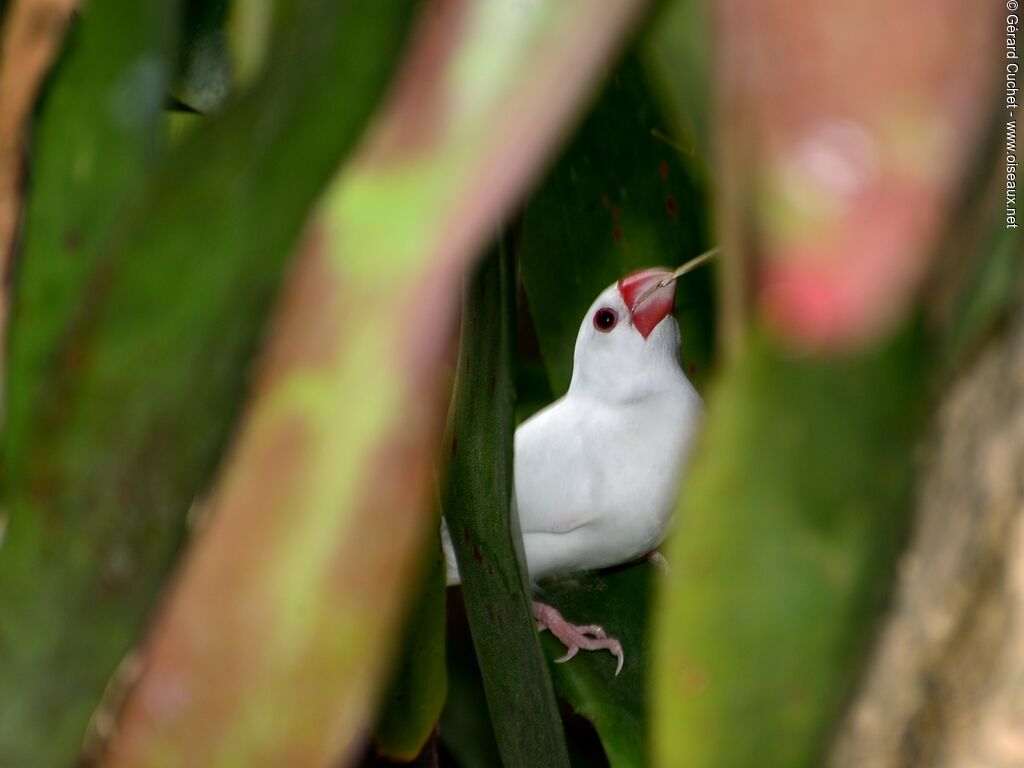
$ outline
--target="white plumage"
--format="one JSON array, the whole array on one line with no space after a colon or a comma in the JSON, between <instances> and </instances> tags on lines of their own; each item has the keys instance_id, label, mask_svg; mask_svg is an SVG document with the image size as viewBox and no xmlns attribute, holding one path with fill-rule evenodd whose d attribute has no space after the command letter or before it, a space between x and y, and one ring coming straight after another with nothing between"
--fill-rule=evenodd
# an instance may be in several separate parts
<instances>
[{"instance_id":1,"label":"white plumage","mask_svg":"<svg viewBox=\"0 0 1024 768\"><path fill-rule=\"evenodd\" d=\"M608 567L635 560L655 550L668 532L685 465L702 417L702 401L681 368L679 357L680 332L672 312L676 277L710 257L706 254L676 271L644 270L627 276L602 292L587 311L577 337L569 392L521 424L515 433L513 514L518 520L530 583L549 575ZM568 661L580 650L609 650L617 659L616 675L625 661L621 644L597 625L574 626L552 607L534 600L533 611L539 630L549 629L568 649L560 661ZM457 565L446 527L441 527L449 585L459 582Z\"/></svg>"},{"instance_id":2,"label":"white plumage","mask_svg":"<svg viewBox=\"0 0 1024 768\"><path fill-rule=\"evenodd\" d=\"M625 301L629 277L605 289L589 308L577 335L571 384L567 394L529 418L515 432L513 513L517 513L530 580L534 582L547 575L612 566L640 558L657 547L667 533L684 470L702 415L702 401L679 365L680 333L671 309L672 282L644 300L655 314L666 310L645 339ZM617 321L607 332L600 328L595 316L604 310L614 311ZM457 583L458 575L451 546L445 537L449 583ZM648 271L659 278L669 273Z\"/></svg>"}]
</instances>

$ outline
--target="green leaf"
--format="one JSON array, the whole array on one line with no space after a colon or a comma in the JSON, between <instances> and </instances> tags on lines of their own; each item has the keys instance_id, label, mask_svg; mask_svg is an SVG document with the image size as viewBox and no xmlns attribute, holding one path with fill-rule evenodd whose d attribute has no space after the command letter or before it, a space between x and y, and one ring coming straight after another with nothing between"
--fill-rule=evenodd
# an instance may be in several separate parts
<instances>
[{"instance_id":1,"label":"green leaf","mask_svg":"<svg viewBox=\"0 0 1024 768\"><path fill-rule=\"evenodd\" d=\"M139 173L134 155L93 151L100 139L69 152L58 146L62 138L78 148L79 119L91 137L109 114L126 124L153 119L166 94L160 60L123 43L126 13L144 29L164 18L149 7L115 9L98 3L82 31L87 64L62 70L57 88L74 94L78 82L91 83L92 104L77 118L53 123L40 141L39 155L57 168L36 186L32 203L46 237L27 243L16 294L8 407L12 424L5 441L4 506L10 517L0 557L0 700L3 704L0 763L66 766L78 750L86 723L112 671L135 640L184 532L184 516L209 479L245 389L248 367L292 245L310 204L359 133L389 77L413 1L308 0L287 37L287 56L236 106L190 135L136 199L111 238L112 211ZM74 264L69 245L79 243L97 257ZM132 52L125 63L107 62L103 46ZM91 183L61 187L56 181L84 173ZM73 220L60 209L64 200L77 215ZM94 204L102 224L88 220ZM101 132L105 148L116 136Z\"/></svg>"},{"instance_id":2,"label":"green leaf","mask_svg":"<svg viewBox=\"0 0 1024 768\"><path fill-rule=\"evenodd\" d=\"M449 472L444 511L463 586L468 618L480 664L491 717L503 762L507 766L568 765L568 754L551 685L540 650L526 586L517 528L510 520L514 423L512 399L513 282L511 260L502 244L499 253L487 259L468 290L464 306L458 370L453 398Z\"/></svg>"},{"instance_id":3,"label":"green leaf","mask_svg":"<svg viewBox=\"0 0 1024 768\"><path fill-rule=\"evenodd\" d=\"M105 600L98 602L83 583L81 561L91 557L87 542L66 534L59 509L26 511L11 492L27 493L28 440L41 424L59 424L68 418L67 405L56 394L57 379L73 374L76 350L63 339L69 327L80 320L82 304L91 300L86 291L114 222L124 211L156 157L158 121L170 73L176 30L177 3L148 0L95 2L69 32L65 56L50 80L33 141L32 174L21 254L15 271L5 388L3 470L4 503L0 521L0 727L0 765L68 765L80 747L85 724L107 679L131 640L115 624L103 631ZM95 568L98 594L121 579L121 566L134 567L119 548L111 548ZM78 512L66 507L64 513L78 528L93 526L102 537L94 496L81 489ZM61 480L54 476L52 448L36 447L36 494L46 493ZM90 463L105 454L101 449L89 456Z\"/></svg>"},{"instance_id":4,"label":"green leaf","mask_svg":"<svg viewBox=\"0 0 1024 768\"><path fill-rule=\"evenodd\" d=\"M488 768L502 764L488 711L487 702L480 671L465 614L465 604L460 600L448 600L448 610L446 660L448 675L448 694L440 724L439 740L446 751L453 757L460 768Z\"/></svg>"},{"instance_id":5,"label":"green leaf","mask_svg":"<svg viewBox=\"0 0 1024 768\"><path fill-rule=\"evenodd\" d=\"M522 275L553 392L558 396L568 389L576 337L584 312L603 289L628 273L642 267L678 265L709 248L704 195L677 149L660 137L672 134L672 124L660 115L639 59L631 55L616 69L583 126L543 184L527 205L520 254ZM676 304L682 333L684 366L699 381L711 356L713 333L710 271L702 268L678 284Z\"/></svg>"},{"instance_id":6,"label":"green leaf","mask_svg":"<svg viewBox=\"0 0 1024 768\"><path fill-rule=\"evenodd\" d=\"M446 698L445 641L445 571L439 536L429 538L429 556L422 577L421 592L413 603L393 679L385 689L382 709L375 731L374 741L380 753L394 760L409 761L418 755L437 724Z\"/></svg>"},{"instance_id":7,"label":"green leaf","mask_svg":"<svg viewBox=\"0 0 1024 768\"><path fill-rule=\"evenodd\" d=\"M64 57L51 78L45 94L32 146L32 176L26 206L25 231L14 280L5 418L3 483L10 484L24 455L21 448L38 416L39 403L53 397L54 362L69 326L75 321L109 233L137 193L157 154L160 115L170 77L177 30L178 3L153 0L110 0L93 4L69 32ZM136 31L131 35L122 34L126 28Z\"/></svg>"},{"instance_id":8,"label":"green leaf","mask_svg":"<svg viewBox=\"0 0 1024 768\"><path fill-rule=\"evenodd\" d=\"M260 74L267 62L275 30L287 23L299 0L232 0L227 25L227 40L233 76L236 86L246 86Z\"/></svg>"},{"instance_id":9,"label":"green leaf","mask_svg":"<svg viewBox=\"0 0 1024 768\"><path fill-rule=\"evenodd\" d=\"M879 349L838 361L789 358L761 337L751 338L713 391L698 456L688 474L675 532L666 551L672 570L655 610L654 727L656 765L698 768L794 768L821 764L827 739L854 685L878 613L883 605L909 518L913 447L928 363L920 334L907 332Z\"/></svg>"}]
</instances>

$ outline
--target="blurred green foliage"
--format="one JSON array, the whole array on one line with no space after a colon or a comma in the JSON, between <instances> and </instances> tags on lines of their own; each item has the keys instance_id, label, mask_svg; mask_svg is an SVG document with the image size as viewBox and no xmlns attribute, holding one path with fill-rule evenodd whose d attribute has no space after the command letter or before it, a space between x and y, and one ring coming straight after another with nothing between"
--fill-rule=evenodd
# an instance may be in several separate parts
<instances>
[{"instance_id":1,"label":"blurred green foliage","mask_svg":"<svg viewBox=\"0 0 1024 768\"><path fill-rule=\"evenodd\" d=\"M707 428L683 492L667 576L645 563L545 582L536 593L576 622L598 622L625 645L625 667L618 678L607 653L583 653L566 665L553 662L564 650L549 634L537 638L508 514L515 422L566 390L583 312L601 290L635 268L677 265L717 244L711 229L712 55L707 2L668 0L651 8L578 125L466 288L449 428L439 465L449 471L441 494L460 565L469 629L445 638L443 569L435 548L410 607L370 747L385 758L408 760L436 735L446 759L464 766L595 765L599 751L611 766L808 766L818 764L853 687L908 525L914 440L936 384L937 343L911 322L876 348L838 359L796 358L754 327L735 360L716 365L715 270L699 269L677 286L683 367L709 401ZM0 765L69 765L118 663L138 640L187 532L187 511L198 513L232 430L295 242L316 201L375 115L417 12L439 19L445 5L404 0L94 0L74 26L37 110L21 259L15 271L0 485ZM424 263L458 272L436 255L488 194L475 174L513 138L497 108L540 80L531 68L544 40L576 28L580 9L552 3L529 9L469 4L456 29L472 31L456 44L440 33L437 83L456 83L451 124L411 108L409 136L384 135L401 158L346 169L333 188L326 226L348 269L394 275ZM1020 296L1020 244L995 216L938 349L949 360L962 362ZM238 744L259 743L239 717ZM254 719L281 706L269 697ZM371 381L392 382L384 366Z\"/></svg>"},{"instance_id":2,"label":"blurred green foliage","mask_svg":"<svg viewBox=\"0 0 1024 768\"><path fill-rule=\"evenodd\" d=\"M852 690L868 639L890 588L897 554L908 527L914 441L925 401L929 361L922 334L908 330L876 351L837 361L793 359L767 339L754 336L713 390L700 450L687 476L675 531L666 552L673 569L656 608L655 735L656 764L716 768L813 766L820 764L827 737Z\"/></svg>"},{"instance_id":3,"label":"blurred green foliage","mask_svg":"<svg viewBox=\"0 0 1024 768\"><path fill-rule=\"evenodd\" d=\"M96 514L58 513L50 502L60 459L57 446L40 446L39 427L57 431L69 422L67 397L59 387L84 361L66 337L79 325L112 228L129 207L156 159L156 130L171 67L177 29L177 4L128 0L98 4L88 22L71 28L65 57L49 85L36 132L31 192L28 199L22 255L17 268L5 387L2 490L6 522L0 566L0 699L4 715L0 720L0 763L7 765L67 765L81 744L83 730L111 673L132 641L139 614L145 610L155 585L129 598L136 621L126 627L117 612L111 617L93 590L135 591L137 583L124 570L135 568L134 557L166 561L173 543L147 535L131 561L118 546L102 551L103 563L94 562L93 537L120 536L115 518L101 528ZM77 470L99 474L103 469L93 464L108 452L93 448ZM80 489L79 508L90 509L98 499ZM138 31L134 36L116 33L123 24Z\"/></svg>"},{"instance_id":4,"label":"blurred green foliage","mask_svg":"<svg viewBox=\"0 0 1024 768\"><path fill-rule=\"evenodd\" d=\"M155 161L159 116L170 78L178 6L172 3L98 3L85 15L43 104L25 243L17 276L7 382L7 426L3 447L3 502L8 518L0 566L0 764L65 765L79 749L84 728L111 674L139 634L184 533L185 514L206 486L237 412L267 311L308 208L344 153L354 144L392 69L412 3L305 1L266 76L227 110L192 134L143 181ZM125 36L126 25L141 33Z\"/></svg>"}]
</instances>

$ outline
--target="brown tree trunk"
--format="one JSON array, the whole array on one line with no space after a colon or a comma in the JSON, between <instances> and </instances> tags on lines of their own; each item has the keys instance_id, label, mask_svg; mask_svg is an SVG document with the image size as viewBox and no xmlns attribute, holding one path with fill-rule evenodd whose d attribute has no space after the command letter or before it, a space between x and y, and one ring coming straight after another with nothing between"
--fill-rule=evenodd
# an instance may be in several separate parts
<instances>
[{"instance_id":1,"label":"brown tree trunk","mask_svg":"<svg viewBox=\"0 0 1024 768\"><path fill-rule=\"evenodd\" d=\"M830 763L831 768L954 768L1007 768L1024 766L1024 311L1019 311L942 396L928 440L922 449L916 529L902 562L891 615L887 619L858 694L837 739Z\"/></svg>"}]
</instances>

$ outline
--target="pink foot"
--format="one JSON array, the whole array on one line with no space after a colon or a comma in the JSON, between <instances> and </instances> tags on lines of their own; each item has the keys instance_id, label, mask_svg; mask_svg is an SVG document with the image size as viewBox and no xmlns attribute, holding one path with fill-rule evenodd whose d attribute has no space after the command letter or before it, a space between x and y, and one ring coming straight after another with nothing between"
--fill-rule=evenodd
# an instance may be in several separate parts
<instances>
[{"instance_id":1,"label":"pink foot","mask_svg":"<svg viewBox=\"0 0 1024 768\"><path fill-rule=\"evenodd\" d=\"M622 646L617 639L607 637L603 629L597 625L572 625L554 607L535 601L533 601L533 610L539 631L549 630L566 648L566 654L555 661L561 664L571 659L581 650L591 651L607 650L617 658L616 677L622 669L624 658Z\"/></svg>"}]
</instances>

